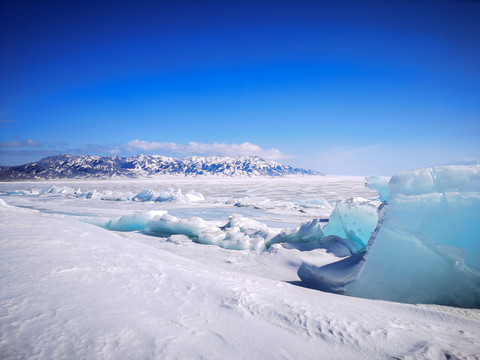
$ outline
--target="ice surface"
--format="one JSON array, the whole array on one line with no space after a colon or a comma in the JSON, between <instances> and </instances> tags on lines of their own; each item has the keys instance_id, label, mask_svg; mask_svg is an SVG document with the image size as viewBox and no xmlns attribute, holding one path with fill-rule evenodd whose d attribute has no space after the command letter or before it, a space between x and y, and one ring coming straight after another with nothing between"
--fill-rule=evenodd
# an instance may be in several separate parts
<instances>
[{"instance_id":1,"label":"ice surface","mask_svg":"<svg viewBox=\"0 0 480 360\"><path fill-rule=\"evenodd\" d=\"M86 217L81 219L84 221L96 225L100 226L108 230L117 231L144 231L149 221L153 219L163 215L167 213L167 211L156 210L152 210L152 211L130 215L123 216L116 218L111 219L99 217Z\"/></svg>"},{"instance_id":2,"label":"ice surface","mask_svg":"<svg viewBox=\"0 0 480 360\"><path fill-rule=\"evenodd\" d=\"M266 241L265 242L266 249L268 249L275 244L280 244L287 249L296 249L302 251L311 251L317 249L325 249L329 252L341 257L351 255L362 250L357 245L349 240L333 235L325 236L322 230L321 223L321 219L317 218L303 223L294 229L283 229L278 235L271 237L265 237Z\"/></svg>"},{"instance_id":3,"label":"ice surface","mask_svg":"<svg viewBox=\"0 0 480 360\"><path fill-rule=\"evenodd\" d=\"M291 244L304 243L308 243L308 246L288 245L289 248L295 247L300 250L304 249L323 248L334 253L338 256L348 256L365 250L367 242L376 226L378 217L377 212L378 202L372 201L359 197L345 200L337 203L330 217L327 225L322 230L322 223L320 218L316 218L301 224L293 230L286 229L276 236L271 239L267 244L267 248L273 244L278 243Z\"/></svg>"},{"instance_id":4,"label":"ice surface","mask_svg":"<svg viewBox=\"0 0 480 360\"><path fill-rule=\"evenodd\" d=\"M301 224L293 230L289 229L285 229L268 241L266 241L266 249L270 248L273 244L282 244L283 247L289 249L296 249L302 251L310 251L316 249L325 249L339 257L349 256L363 250L363 247L352 241L335 235L331 235L325 236L322 230L321 219L316 218Z\"/></svg>"},{"instance_id":5,"label":"ice surface","mask_svg":"<svg viewBox=\"0 0 480 360\"><path fill-rule=\"evenodd\" d=\"M367 255L371 248L375 240L382 225L387 207L386 203L382 203L378 209L378 222L366 246L362 251L358 251L350 256L338 261L322 266L318 266L307 261L299 266L298 274L305 286L315 288L319 290L343 294L346 286L357 280L360 275L366 260Z\"/></svg>"},{"instance_id":6,"label":"ice surface","mask_svg":"<svg viewBox=\"0 0 480 360\"><path fill-rule=\"evenodd\" d=\"M470 166L439 166L435 167L418 169L410 172L399 173L392 178L389 184L391 192L400 195L420 195L434 193L453 193L458 192L467 193L472 192L476 193L480 192L480 177L479 173L480 165L472 165Z\"/></svg>"},{"instance_id":7,"label":"ice surface","mask_svg":"<svg viewBox=\"0 0 480 360\"><path fill-rule=\"evenodd\" d=\"M233 206L241 208L246 207L254 209L265 210L283 209L290 210L295 210L299 209L299 206L292 202L277 200L272 200L268 198L255 198L246 197L242 198L227 199L225 202L227 204L232 204Z\"/></svg>"},{"instance_id":8,"label":"ice surface","mask_svg":"<svg viewBox=\"0 0 480 360\"><path fill-rule=\"evenodd\" d=\"M388 202L390 197L389 186L390 177L370 176L366 178L366 187L377 191L380 197L380 201L383 202Z\"/></svg>"},{"instance_id":9,"label":"ice surface","mask_svg":"<svg viewBox=\"0 0 480 360\"><path fill-rule=\"evenodd\" d=\"M480 166L442 166L420 169L395 175L390 181L390 200L385 217L369 253L362 272L358 280L344 288L347 295L414 303L433 303L469 307L480 307Z\"/></svg>"},{"instance_id":10,"label":"ice surface","mask_svg":"<svg viewBox=\"0 0 480 360\"><path fill-rule=\"evenodd\" d=\"M333 254L338 257L347 257L357 253L362 252L362 248L355 243L347 239L342 238L334 235L329 235L312 240L308 242L301 243L295 242L285 242L281 243L282 247L289 249L296 249L302 251L311 251L317 249L324 249L328 252Z\"/></svg>"},{"instance_id":11,"label":"ice surface","mask_svg":"<svg viewBox=\"0 0 480 360\"><path fill-rule=\"evenodd\" d=\"M136 195L131 199L134 201L155 201L159 196L160 195L154 192L150 189L147 190L143 190ZM172 188L172 192L173 194L173 190Z\"/></svg>"},{"instance_id":12,"label":"ice surface","mask_svg":"<svg viewBox=\"0 0 480 360\"><path fill-rule=\"evenodd\" d=\"M298 274L305 286L314 288L319 290L336 293L343 294L346 286L356 281L365 263L366 252L364 251L347 257L339 261L319 267L307 262L304 263L299 267Z\"/></svg>"},{"instance_id":13,"label":"ice surface","mask_svg":"<svg viewBox=\"0 0 480 360\"><path fill-rule=\"evenodd\" d=\"M199 217L193 217L184 219L178 218L170 214L163 210L153 210L147 212L113 218L101 217L80 217L79 220L102 227L109 230L129 232L134 231L141 231L147 234L163 237L169 237L172 235L182 235L188 237L189 240L204 244L215 245L223 248L239 250L248 250L261 251L265 250L265 241L278 233L269 228L263 223L234 214L224 226L218 226L216 222L207 221Z\"/></svg>"},{"instance_id":14,"label":"ice surface","mask_svg":"<svg viewBox=\"0 0 480 360\"><path fill-rule=\"evenodd\" d=\"M146 227L147 232L155 233L161 235L168 235L179 234L191 237L198 237L202 231L212 232L216 230L215 226L211 224L199 217L194 217L187 219L179 219L176 217L169 214L166 214L155 218L148 223Z\"/></svg>"},{"instance_id":15,"label":"ice surface","mask_svg":"<svg viewBox=\"0 0 480 360\"><path fill-rule=\"evenodd\" d=\"M220 202L226 204L230 204L238 208L246 207L254 209L271 210L294 210L302 212L306 209L319 209L326 210L328 213L331 212L331 206L328 201L322 198L314 198L301 200L293 199L289 201L281 200L275 200L263 197L243 197L241 198L237 198L221 199Z\"/></svg>"},{"instance_id":16,"label":"ice surface","mask_svg":"<svg viewBox=\"0 0 480 360\"><path fill-rule=\"evenodd\" d=\"M241 231L237 228L232 228L225 231L226 232L217 231L219 232L210 231L206 231L200 234L197 240L198 243L210 245L215 245L224 248L238 250L247 250L252 248L252 239L247 235ZM263 238L259 240L263 242Z\"/></svg>"},{"instance_id":17,"label":"ice surface","mask_svg":"<svg viewBox=\"0 0 480 360\"><path fill-rule=\"evenodd\" d=\"M317 218L310 221L303 223L293 230L288 229L284 230L270 241L270 244L279 243L304 243L320 239L324 236L321 225L320 219Z\"/></svg>"},{"instance_id":18,"label":"ice surface","mask_svg":"<svg viewBox=\"0 0 480 360\"><path fill-rule=\"evenodd\" d=\"M93 224L101 226L109 230L126 231L144 231L145 233L163 237L169 237L172 235L183 235L198 243L218 246L227 249L261 251L265 251L265 241L273 237L277 232L268 228L265 224L235 214L230 217L228 223L221 227L217 226L215 222L206 221L199 217L194 217L185 219L181 219L171 215L164 211L149 211L151 212L138 214L131 216L124 216L117 219L110 220L89 218L83 220Z\"/></svg>"},{"instance_id":19,"label":"ice surface","mask_svg":"<svg viewBox=\"0 0 480 360\"><path fill-rule=\"evenodd\" d=\"M193 190L189 190L185 195L187 199L191 202L197 202L204 201L205 199L205 197L200 193Z\"/></svg>"},{"instance_id":20,"label":"ice surface","mask_svg":"<svg viewBox=\"0 0 480 360\"><path fill-rule=\"evenodd\" d=\"M14 191L10 191L5 194L9 195L27 195L31 194L31 191L27 191L18 190Z\"/></svg>"},{"instance_id":21,"label":"ice surface","mask_svg":"<svg viewBox=\"0 0 480 360\"><path fill-rule=\"evenodd\" d=\"M49 194L54 194L58 192L58 190L55 185L54 186L53 184L47 187L46 187L40 191L40 195Z\"/></svg>"},{"instance_id":22,"label":"ice surface","mask_svg":"<svg viewBox=\"0 0 480 360\"><path fill-rule=\"evenodd\" d=\"M338 203L332 213L327 224L323 230L325 235L335 235L349 240L362 250L364 250L377 224L378 218L377 209L380 204L377 202L368 200L364 198L358 197L345 200Z\"/></svg>"},{"instance_id":23,"label":"ice surface","mask_svg":"<svg viewBox=\"0 0 480 360\"><path fill-rule=\"evenodd\" d=\"M205 200L202 194L194 191L190 191L185 194L182 193L181 189L175 192L173 188L169 187L165 192L158 193L150 189L142 191L133 197L132 201L153 201L157 202L172 201L180 202L182 203L197 202Z\"/></svg>"},{"instance_id":24,"label":"ice surface","mask_svg":"<svg viewBox=\"0 0 480 360\"><path fill-rule=\"evenodd\" d=\"M296 203L297 204L301 206L306 208L315 207L330 209L331 207L327 200L323 198L319 197L310 199L302 200L297 200Z\"/></svg>"}]
</instances>

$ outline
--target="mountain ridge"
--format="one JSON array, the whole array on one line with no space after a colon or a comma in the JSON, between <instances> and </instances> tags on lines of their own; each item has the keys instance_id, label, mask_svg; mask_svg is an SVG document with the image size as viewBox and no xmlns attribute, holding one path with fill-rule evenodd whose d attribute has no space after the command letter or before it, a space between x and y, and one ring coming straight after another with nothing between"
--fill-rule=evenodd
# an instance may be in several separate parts
<instances>
[{"instance_id":1,"label":"mountain ridge","mask_svg":"<svg viewBox=\"0 0 480 360\"><path fill-rule=\"evenodd\" d=\"M264 160L257 156L192 156L182 159L160 155L140 155L124 157L114 156L76 155L63 154L43 158L39 161L17 166L0 166L0 180L4 181L44 179L69 179L127 177L131 178L148 177L159 175L177 175L194 176L215 175L228 177L233 176L274 176L297 175L322 175L316 171L296 168L269 160Z\"/></svg>"}]
</instances>

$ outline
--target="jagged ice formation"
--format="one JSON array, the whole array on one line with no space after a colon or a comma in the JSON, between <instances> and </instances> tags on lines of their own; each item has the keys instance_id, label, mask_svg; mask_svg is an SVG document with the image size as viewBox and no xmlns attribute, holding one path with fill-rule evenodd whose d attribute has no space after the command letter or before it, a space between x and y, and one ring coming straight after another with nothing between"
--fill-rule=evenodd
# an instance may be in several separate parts
<instances>
[{"instance_id":1,"label":"jagged ice formation","mask_svg":"<svg viewBox=\"0 0 480 360\"><path fill-rule=\"evenodd\" d=\"M430 303L455 306L480 308L480 165L473 166L441 166L400 173L391 178L389 183L390 197L388 206L382 204L377 226L364 251L335 263L321 267L305 264L299 269L299 276L307 283L323 290L339 292L354 296L411 303Z\"/></svg>"}]
</instances>

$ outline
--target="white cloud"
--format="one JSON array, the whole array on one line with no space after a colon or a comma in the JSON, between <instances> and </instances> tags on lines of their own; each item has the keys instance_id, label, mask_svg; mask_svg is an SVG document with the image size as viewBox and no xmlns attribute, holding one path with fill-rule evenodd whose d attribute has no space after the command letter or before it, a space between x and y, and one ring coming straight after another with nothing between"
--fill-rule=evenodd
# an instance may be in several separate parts
<instances>
[{"instance_id":1,"label":"white cloud","mask_svg":"<svg viewBox=\"0 0 480 360\"><path fill-rule=\"evenodd\" d=\"M112 155L116 155L121 153L123 151L119 148L114 148L107 150L108 153Z\"/></svg>"},{"instance_id":2,"label":"white cloud","mask_svg":"<svg viewBox=\"0 0 480 360\"><path fill-rule=\"evenodd\" d=\"M240 144L214 143L206 143L190 142L187 144L179 144L171 142L150 142L142 140L133 140L127 143L127 147L132 150L153 151L158 150L167 151L180 154L209 154L235 156L258 156L267 159L275 160L291 158L291 156L284 154L277 148L265 149L255 144L245 142Z\"/></svg>"},{"instance_id":3,"label":"white cloud","mask_svg":"<svg viewBox=\"0 0 480 360\"><path fill-rule=\"evenodd\" d=\"M4 142L0 142L0 147L5 148L10 148L29 147L42 147L44 144L41 143L31 139L28 139L19 141Z\"/></svg>"},{"instance_id":4,"label":"white cloud","mask_svg":"<svg viewBox=\"0 0 480 360\"><path fill-rule=\"evenodd\" d=\"M176 143L162 142L149 142L142 140L134 140L127 143L127 147L131 149L137 149L145 151L161 150L172 151L180 151L178 150L178 146Z\"/></svg>"},{"instance_id":5,"label":"white cloud","mask_svg":"<svg viewBox=\"0 0 480 360\"><path fill-rule=\"evenodd\" d=\"M90 143L82 147L74 148L62 148L61 152L73 155L118 155L122 153L124 149L120 147L110 144L104 144Z\"/></svg>"}]
</instances>

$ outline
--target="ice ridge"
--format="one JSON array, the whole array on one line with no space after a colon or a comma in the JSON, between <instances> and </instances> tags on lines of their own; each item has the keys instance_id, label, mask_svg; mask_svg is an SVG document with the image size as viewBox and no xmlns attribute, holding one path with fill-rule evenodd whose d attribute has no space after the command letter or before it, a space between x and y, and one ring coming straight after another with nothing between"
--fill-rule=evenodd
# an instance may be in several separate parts
<instances>
[{"instance_id":1,"label":"ice ridge","mask_svg":"<svg viewBox=\"0 0 480 360\"><path fill-rule=\"evenodd\" d=\"M379 208L378 224L368 242L364 252L321 268L305 263L299 270L298 275L306 283L320 289L343 293L353 296L410 303L430 303L463 307L480 308L480 165L470 166L441 166L414 170L397 174L389 182L389 201Z\"/></svg>"}]
</instances>

